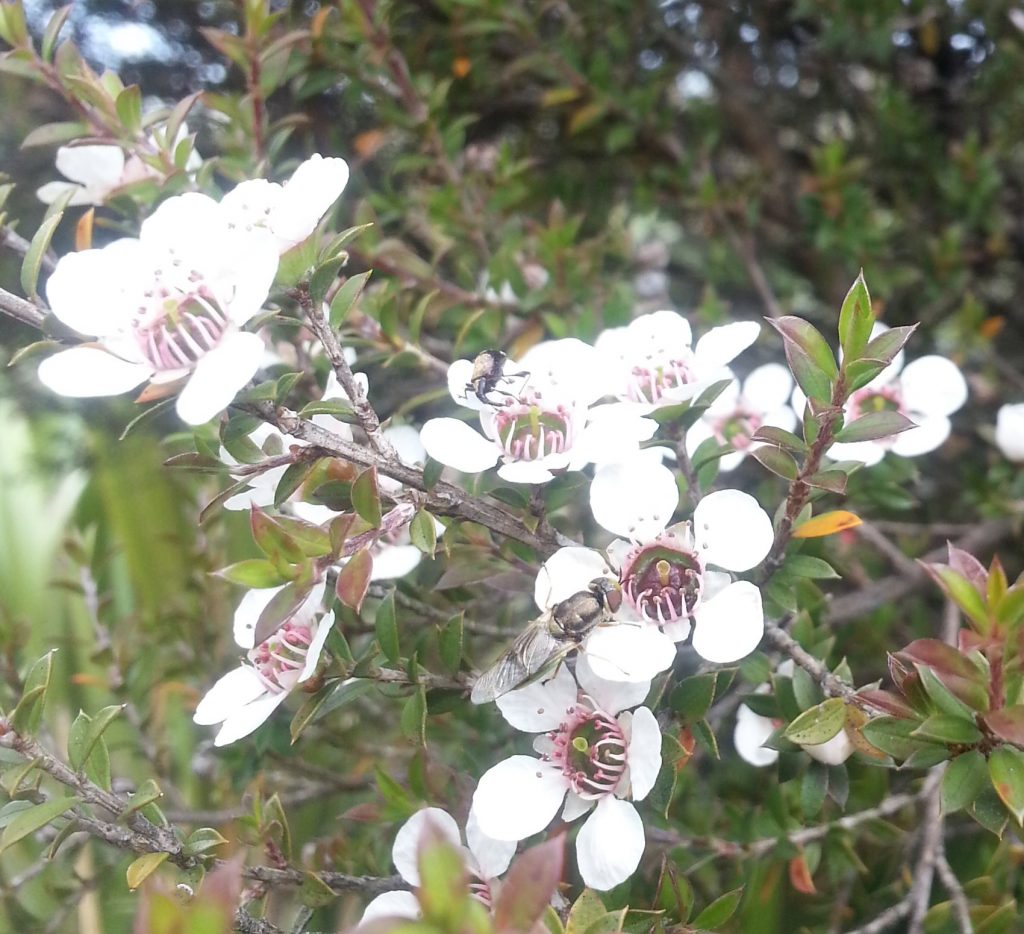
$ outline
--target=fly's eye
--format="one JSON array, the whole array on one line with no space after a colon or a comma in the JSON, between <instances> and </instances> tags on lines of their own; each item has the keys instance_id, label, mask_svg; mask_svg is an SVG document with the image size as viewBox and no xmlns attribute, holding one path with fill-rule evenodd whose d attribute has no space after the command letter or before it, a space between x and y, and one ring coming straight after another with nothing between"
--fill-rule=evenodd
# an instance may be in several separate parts
<instances>
[{"instance_id":1,"label":"fly's eye","mask_svg":"<svg viewBox=\"0 0 1024 934\"><path fill-rule=\"evenodd\" d=\"M605 602L609 612L616 613L621 606L622 600L622 595L620 589L612 589L605 594Z\"/></svg>"}]
</instances>

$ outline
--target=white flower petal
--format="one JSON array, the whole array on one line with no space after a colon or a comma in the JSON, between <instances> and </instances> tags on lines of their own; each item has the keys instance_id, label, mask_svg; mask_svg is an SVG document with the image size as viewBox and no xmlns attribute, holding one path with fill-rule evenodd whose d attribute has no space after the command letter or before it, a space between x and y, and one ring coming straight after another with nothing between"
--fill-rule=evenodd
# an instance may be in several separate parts
<instances>
[{"instance_id":1,"label":"white flower petal","mask_svg":"<svg viewBox=\"0 0 1024 934\"><path fill-rule=\"evenodd\" d=\"M650 679L631 681L611 681L601 677L593 669L587 654L580 654L576 664L576 678L582 690L592 698L602 710L613 715L641 704L650 690Z\"/></svg>"},{"instance_id":2,"label":"white flower petal","mask_svg":"<svg viewBox=\"0 0 1024 934\"><path fill-rule=\"evenodd\" d=\"M562 811L561 818L564 822L568 823L577 819L584 814L589 812L594 805L594 800L581 798L579 795L570 790L566 797L565 803Z\"/></svg>"},{"instance_id":3,"label":"white flower petal","mask_svg":"<svg viewBox=\"0 0 1024 934\"><path fill-rule=\"evenodd\" d=\"M655 626L645 623L636 624L624 622L598 625L587 639L584 647L590 667L597 676L605 680L619 682L647 681L671 666L675 658L676 648L672 639Z\"/></svg>"},{"instance_id":4,"label":"white flower petal","mask_svg":"<svg viewBox=\"0 0 1024 934\"><path fill-rule=\"evenodd\" d=\"M968 390L966 382L960 370L952 361L937 355L929 355L914 360L903 369L900 380L904 403L908 410L928 415L947 416L961 408L967 400Z\"/></svg>"},{"instance_id":5,"label":"white flower petal","mask_svg":"<svg viewBox=\"0 0 1024 934\"><path fill-rule=\"evenodd\" d=\"M204 696L199 703L194 713L193 722L202 725L210 725L222 722L236 710L263 695L267 690L252 666L243 665L222 676Z\"/></svg>"},{"instance_id":6,"label":"white flower petal","mask_svg":"<svg viewBox=\"0 0 1024 934\"><path fill-rule=\"evenodd\" d=\"M298 684L306 681L315 673L327 639L335 621L335 615L333 611L328 611L319 622L316 631L308 649L304 665L298 679Z\"/></svg>"},{"instance_id":7,"label":"white flower petal","mask_svg":"<svg viewBox=\"0 0 1024 934\"><path fill-rule=\"evenodd\" d=\"M392 850L392 860L395 867L404 880L414 887L419 885L420 879L418 868L418 852L425 829L429 824L456 848L462 849L462 842L459 828L454 818L441 808L429 807L417 811L405 822L396 835Z\"/></svg>"},{"instance_id":8,"label":"white flower petal","mask_svg":"<svg viewBox=\"0 0 1024 934\"><path fill-rule=\"evenodd\" d=\"M515 755L497 764L482 776L473 797L473 807L480 830L494 839L508 841L519 841L545 828L558 811L566 793L568 784L560 769L530 756Z\"/></svg>"},{"instance_id":9,"label":"white flower petal","mask_svg":"<svg viewBox=\"0 0 1024 934\"><path fill-rule=\"evenodd\" d=\"M828 456L834 460L849 460L860 461L867 466L872 466L880 462L883 458L887 449L885 446L874 441L863 441L859 442L835 443L828 449Z\"/></svg>"},{"instance_id":10,"label":"white flower petal","mask_svg":"<svg viewBox=\"0 0 1024 934\"><path fill-rule=\"evenodd\" d=\"M590 582L597 578L611 575L611 568L608 561L596 550L579 546L567 546L561 548L545 561L537 575L534 594L536 604L541 611L547 610L576 593L588 589Z\"/></svg>"},{"instance_id":11,"label":"white flower petal","mask_svg":"<svg viewBox=\"0 0 1024 934\"><path fill-rule=\"evenodd\" d=\"M249 735L265 722L288 696L287 690L276 693L269 693L233 711L224 722L214 741L214 745L218 747L229 744Z\"/></svg>"},{"instance_id":12,"label":"white flower petal","mask_svg":"<svg viewBox=\"0 0 1024 934\"><path fill-rule=\"evenodd\" d=\"M126 362L99 348L80 346L56 353L41 362L37 371L40 381L52 391L65 396L81 398L116 395L134 388L147 379L152 373L152 368L145 364Z\"/></svg>"},{"instance_id":13,"label":"white flower petal","mask_svg":"<svg viewBox=\"0 0 1024 934\"><path fill-rule=\"evenodd\" d=\"M453 418L444 417L428 420L422 428L420 435L424 448L431 458L465 473L478 473L493 467L500 454L499 448L465 423Z\"/></svg>"},{"instance_id":14,"label":"white flower petal","mask_svg":"<svg viewBox=\"0 0 1024 934\"><path fill-rule=\"evenodd\" d=\"M705 660L717 663L730 663L743 658L755 650L763 635L764 625L763 609L760 592L754 584L744 581L738 581L728 586L712 599L702 602L696 610L692 647Z\"/></svg>"},{"instance_id":15,"label":"white flower petal","mask_svg":"<svg viewBox=\"0 0 1024 934\"><path fill-rule=\"evenodd\" d=\"M640 541L652 538L668 525L679 502L679 492L672 470L647 458L635 458L625 462L599 466L590 487L590 503L595 520L603 527L614 534Z\"/></svg>"},{"instance_id":16,"label":"white flower petal","mask_svg":"<svg viewBox=\"0 0 1024 934\"><path fill-rule=\"evenodd\" d=\"M770 517L749 494L735 490L721 490L703 497L695 509L693 517L693 531L698 550L706 562L734 571L749 570L761 562L770 550L775 537Z\"/></svg>"},{"instance_id":17,"label":"white flower petal","mask_svg":"<svg viewBox=\"0 0 1024 934\"><path fill-rule=\"evenodd\" d=\"M839 765L845 762L855 751L853 744L844 730L840 730L835 736L822 744L806 745L802 747L812 758L827 765Z\"/></svg>"},{"instance_id":18,"label":"white flower petal","mask_svg":"<svg viewBox=\"0 0 1024 934\"><path fill-rule=\"evenodd\" d=\"M1024 461L1024 403L1010 405L1002 405L998 411L995 433L995 441L1004 457L1013 462L1019 462Z\"/></svg>"},{"instance_id":19,"label":"white flower petal","mask_svg":"<svg viewBox=\"0 0 1024 934\"><path fill-rule=\"evenodd\" d=\"M944 443L951 431L951 424L948 418L942 415L922 416L912 412L910 416L917 426L899 434L893 440L890 449L899 456L908 457L918 456L933 451Z\"/></svg>"},{"instance_id":20,"label":"white flower petal","mask_svg":"<svg viewBox=\"0 0 1024 934\"><path fill-rule=\"evenodd\" d=\"M468 847L482 878L491 879L502 875L508 867L517 848L516 841L500 841L488 836L481 831L474 811L470 810L466 826L466 839Z\"/></svg>"},{"instance_id":21,"label":"white flower petal","mask_svg":"<svg viewBox=\"0 0 1024 934\"><path fill-rule=\"evenodd\" d=\"M775 730L772 720L757 714L744 704L738 708L733 738L735 748L740 757L753 766L760 767L770 766L778 760L778 751L762 746Z\"/></svg>"},{"instance_id":22,"label":"white flower petal","mask_svg":"<svg viewBox=\"0 0 1024 934\"><path fill-rule=\"evenodd\" d=\"M244 332L236 332L224 337L219 345L200 359L177 401L176 409L182 420L191 425L204 424L228 406L237 394L257 371L264 348L263 340L255 334Z\"/></svg>"},{"instance_id":23,"label":"white flower petal","mask_svg":"<svg viewBox=\"0 0 1024 934\"><path fill-rule=\"evenodd\" d=\"M635 801L643 800L650 792L656 781L662 765L661 751L662 739L660 728L654 715L648 707L640 707L633 711L630 740L627 753L631 786L631 798Z\"/></svg>"},{"instance_id":24,"label":"white flower petal","mask_svg":"<svg viewBox=\"0 0 1024 934\"><path fill-rule=\"evenodd\" d=\"M645 847L643 824L634 806L613 796L602 798L582 827L577 838L577 862L583 880L587 886L599 891L608 890L625 881L636 870Z\"/></svg>"},{"instance_id":25,"label":"white flower petal","mask_svg":"<svg viewBox=\"0 0 1024 934\"><path fill-rule=\"evenodd\" d=\"M765 413L784 406L789 399L794 383L789 371L785 366L777 363L769 363L755 368L747 377L743 384L743 396L760 413Z\"/></svg>"},{"instance_id":26,"label":"white flower petal","mask_svg":"<svg viewBox=\"0 0 1024 934\"><path fill-rule=\"evenodd\" d=\"M654 420L641 417L636 407L616 403L607 405L599 405L590 409L588 422L573 446L570 469L581 469L588 463L599 464L623 460L639 452L639 445L653 436L658 426Z\"/></svg>"},{"instance_id":27,"label":"white flower petal","mask_svg":"<svg viewBox=\"0 0 1024 934\"><path fill-rule=\"evenodd\" d=\"M283 188L282 195L268 219L270 226L278 240L282 252L306 239L313 231L323 216L343 192L349 178L349 169L345 160L335 157L325 158L319 154L315 154L299 165Z\"/></svg>"},{"instance_id":28,"label":"white flower petal","mask_svg":"<svg viewBox=\"0 0 1024 934\"><path fill-rule=\"evenodd\" d=\"M58 148L55 161L56 167L65 177L87 187L113 189L120 184L125 165L125 154L119 146L109 145L86 145L84 146L62 146Z\"/></svg>"},{"instance_id":29,"label":"white flower petal","mask_svg":"<svg viewBox=\"0 0 1024 934\"><path fill-rule=\"evenodd\" d=\"M619 339L625 338L623 345L629 352L639 351L648 353L661 350L671 354L680 354L691 346L692 340L692 331L688 320L676 311L664 309L636 317L628 326L625 335L620 335Z\"/></svg>"},{"instance_id":30,"label":"white flower petal","mask_svg":"<svg viewBox=\"0 0 1024 934\"><path fill-rule=\"evenodd\" d=\"M45 204L52 204L70 192L71 196L68 202L68 206L81 206L98 203L97 192L94 190L75 183L60 181L52 181L43 185L36 190L36 197Z\"/></svg>"},{"instance_id":31,"label":"white flower petal","mask_svg":"<svg viewBox=\"0 0 1024 934\"><path fill-rule=\"evenodd\" d=\"M566 666L562 665L553 677L543 682L534 682L524 687L509 692L496 699L496 703L506 721L519 730L530 733L542 733L556 729L564 719L566 709L574 704L577 698L577 687L575 679Z\"/></svg>"},{"instance_id":32,"label":"white flower petal","mask_svg":"<svg viewBox=\"0 0 1024 934\"><path fill-rule=\"evenodd\" d=\"M513 461L502 464L498 470L498 475L508 482L514 483L535 484L549 482L554 476L543 461Z\"/></svg>"},{"instance_id":33,"label":"white flower petal","mask_svg":"<svg viewBox=\"0 0 1024 934\"><path fill-rule=\"evenodd\" d=\"M359 922L360 927L378 919L419 919L422 914L418 901L414 893L407 891L390 891L382 894L374 898L367 906Z\"/></svg>"},{"instance_id":34,"label":"white flower petal","mask_svg":"<svg viewBox=\"0 0 1024 934\"><path fill-rule=\"evenodd\" d=\"M249 589L242 597L235 611L233 619L233 632L236 643L242 648L249 649L254 648L254 637L255 627L260 616L277 593L282 590L284 585L278 587Z\"/></svg>"},{"instance_id":35,"label":"white flower petal","mask_svg":"<svg viewBox=\"0 0 1024 934\"><path fill-rule=\"evenodd\" d=\"M576 400L588 405L605 394L605 379L598 353L592 346L576 338L564 338L536 344L525 353L518 364L520 369L530 374L527 384L529 389L543 392L547 396L553 394ZM512 365L508 363L505 370L512 372Z\"/></svg>"},{"instance_id":36,"label":"white flower petal","mask_svg":"<svg viewBox=\"0 0 1024 934\"><path fill-rule=\"evenodd\" d=\"M372 550L373 564L371 576L371 581L401 578L408 574L418 566L424 555L416 546L409 544L381 544Z\"/></svg>"},{"instance_id":37,"label":"white flower petal","mask_svg":"<svg viewBox=\"0 0 1024 934\"><path fill-rule=\"evenodd\" d=\"M736 322L711 329L698 340L694 348L695 361L698 371L702 375L719 369L729 363L756 340L760 332L760 325L756 322Z\"/></svg>"}]
</instances>

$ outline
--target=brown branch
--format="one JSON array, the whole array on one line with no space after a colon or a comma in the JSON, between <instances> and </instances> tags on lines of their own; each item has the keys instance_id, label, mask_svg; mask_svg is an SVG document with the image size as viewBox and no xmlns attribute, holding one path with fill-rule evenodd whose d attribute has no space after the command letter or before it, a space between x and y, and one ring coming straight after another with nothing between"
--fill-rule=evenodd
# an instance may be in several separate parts
<instances>
[{"instance_id":1,"label":"brown branch","mask_svg":"<svg viewBox=\"0 0 1024 934\"><path fill-rule=\"evenodd\" d=\"M47 314L35 304L0 288L0 312L16 320L41 330Z\"/></svg>"},{"instance_id":2,"label":"brown branch","mask_svg":"<svg viewBox=\"0 0 1024 934\"><path fill-rule=\"evenodd\" d=\"M787 655L800 667L809 673L829 696L841 697L847 700L855 700L855 688L832 673L823 662L811 655L791 636L784 630L780 624L770 620L765 620L765 640Z\"/></svg>"},{"instance_id":3,"label":"brown branch","mask_svg":"<svg viewBox=\"0 0 1024 934\"><path fill-rule=\"evenodd\" d=\"M376 466L379 472L421 492L424 503L435 513L478 523L503 536L527 544L545 558L564 545L574 544L573 540L553 529L532 531L525 526L522 521L489 498L472 496L453 484L441 481L428 489L421 469L409 466L399 460L342 438L302 418L294 411L268 403L257 403L241 406L275 426L284 433L314 445L327 455L341 458L361 467Z\"/></svg>"}]
</instances>

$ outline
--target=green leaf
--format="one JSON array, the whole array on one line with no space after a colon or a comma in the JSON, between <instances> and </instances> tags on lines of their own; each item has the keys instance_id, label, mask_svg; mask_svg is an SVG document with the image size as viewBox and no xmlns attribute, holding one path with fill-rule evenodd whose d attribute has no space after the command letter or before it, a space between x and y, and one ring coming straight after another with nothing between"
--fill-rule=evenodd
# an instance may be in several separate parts
<instances>
[{"instance_id":1,"label":"green leaf","mask_svg":"<svg viewBox=\"0 0 1024 934\"><path fill-rule=\"evenodd\" d=\"M133 136L140 130L142 121L142 99L140 87L136 84L127 87L117 95L115 105L116 111L124 129Z\"/></svg>"},{"instance_id":2,"label":"green leaf","mask_svg":"<svg viewBox=\"0 0 1024 934\"><path fill-rule=\"evenodd\" d=\"M858 358L868 343L874 320L870 299L862 270L850 289L841 306L838 328L840 343L846 361L852 361Z\"/></svg>"},{"instance_id":3,"label":"green leaf","mask_svg":"<svg viewBox=\"0 0 1024 934\"><path fill-rule=\"evenodd\" d=\"M435 521L432 515L426 509L419 509L410 523L409 532L412 543L422 552L429 557L433 557L436 549L437 535Z\"/></svg>"},{"instance_id":4,"label":"green leaf","mask_svg":"<svg viewBox=\"0 0 1024 934\"><path fill-rule=\"evenodd\" d=\"M951 760L943 775L941 785L941 793L942 809L946 814L970 806L986 786L988 779L988 771L985 757L976 750L971 750Z\"/></svg>"},{"instance_id":5,"label":"green leaf","mask_svg":"<svg viewBox=\"0 0 1024 934\"><path fill-rule=\"evenodd\" d=\"M54 649L35 662L27 675L22 695L11 716L11 723L15 731L27 736L33 735L39 727L52 674Z\"/></svg>"},{"instance_id":6,"label":"green leaf","mask_svg":"<svg viewBox=\"0 0 1024 934\"><path fill-rule=\"evenodd\" d=\"M462 662L464 634L463 614L461 613L451 618L441 629L438 642L438 646L441 662L448 671L453 674L459 671Z\"/></svg>"},{"instance_id":7,"label":"green leaf","mask_svg":"<svg viewBox=\"0 0 1024 934\"><path fill-rule=\"evenodd\" d=\"M982 733L971 720L966 719L948 714L938 714L928 718L912 732L912 736L949 745L967 745L979 742L982 738Z\"/></svg>"},{"instance_id":8,"label":"green leaf","mask_svg":"<svg viewBox=\"0 0 1024 934\"><path fill-rule=\"evenodd\" d=\"M346 281L338 290L332 300L330 305L329 322L332 329L337 329L343 322L361 294L372 273L371 270L349 277Z\"/></svg>"},{"instance_id":9,"label":"green leaf","mask_svg":"<svg viewBox=\"0 0 1024 934\"><path fill-rule=\"evenodd\" d=\"M301 562L307 555L285 528L257 506L252 506L250 512L250 526L254 542L257 546L276 567L285 564L295 564ZM327 551L331 550L327 539Z\"/></svg>"},{"instance_id":10,"label":"green leaf","mask_svg":"<svg viewBox=\"0 0 1024 934\"><path fill-rule=\"evenodd\" d=\"M916 427L915 423L901 413L893 411L869 412L848 424L835 435L835 441L843 443L850 443L874 440L886 438Z\"/></svg>"},{"instance_id":11,"label":"green leaf","mask_svg":"<svg viewBox=\"0 0 1024 934\"><path fill-rule=\"evenodd\" d=\"M298 893L299 900L305 905L311 908L319 908L330 904L339 897L322 878L312 872L305 872Z\"/></svg>"},{"instance_id":12,"label":"green leaf","mask_svg":"<svg viewBox=\"0 0 1024 934\"><path fill-rule=\"evenodd\" d=\"M168 858L170 854L166 852L151 852L143 855L134 860L128 867L126 871L126 879L129 890L134 891L146 881Z\"/></svg>"},{"instance_id":13,"label":"green leaf","mask_svg":"<svg viewBox=\"0 0 1024 934\"><path fill-rule=\"evenodd\" d=\"M291 743L294 743L309 725L330 713L348 704L372 690L375 682L368 679L344 679L332 681L329 685L306 700L293 717L290 728Z\"/></svg>"},{"instance_id":14,"label":"green leaf","mask_svg":"<svg viewBox=\"0 0 1024 934\"><path fill-rule=\"evenodd\" d=\"M796 554L788 556L781 570L793 576L811 579L837 579L841 577L827 561L813 556Z\"/></svg>"},{"instance_id":15,"label":"green leaf","mask_svg":"<svg viewBox=\"0 0 1024 934\"><path fill-rule=\"evenodd\" d=\"M732 916L738 907L743 891L742 886L724 894L707 906L692 922L692 927L699 930L714 930L725 924Z\"/></svg>"},{"instance_id":16,"label":"green leaf","mask_svg":"<svg viewBox=\"0 0 1024 934\"><path fill-rule=\"evenodd\" d=\"M607 910L599 895L588 887L580 895L571 908L566 921L565 934L585 934L589 927L605 915Z\"/></svg>"},{"instance_id":17,"label":"green leaf","mask_svg":"<svg viewBox=\"0 0 1024 934\"><path fill-rule=\"evenodd\" d=\"M786 356L792 373L801 389L808 398L823 404L827 404L831 401L832 385L829 378L802 349L794 345L787 343L785 347Z\"/></svg>"},{"instance_id":18,"label":"green leaf","mask_svg":"<svg viewBox=\"0 0 1024 934\"><path fill-rule=\"evenodd\" d=\"M394 665L398 663L400 655L399 640L397 628L395 601L395 593L392 588L381 602L378 608L375 619L375 630L381 650L388 662Z\"/></svg>"},{"instance_id":19,"label":"green leaf","mask_svg":"<svg viewBox=\"0 0 1024 934\"><path fill-rule=\"evenodd\" d=\"M770 471L788 481L796 480L799 470L798 465L792 456L780 448L769 445L764 445L752 449L750 453L755 459Z\"/></svg>"},{"instance_id":20,"label":"green leaf","mask_svg":"<svg viewBox=\"0 0 1024 934\"><path fill-rule=\"evenodd\" d=\"M714 672L690 676L681 681L672 692L670 702L672 709L679 713L684 724L694 723L704 718L710 708L715 696L717 676Z\"/></svg>"},{"instance_id":21,"label":"green leaf","mask_svg":"<svg viewBox=\"0 0 1024 934\"><path fill-rule=\"evenodd\" d=\"M357 514L374 528L380 528L382 515L376 467L372 466L360 474L353 483L351 489L352 502Z\"/></svg>"},{"instance_id":22,"label":"green leaf","mask_svg":"<svg viewBox=\"0 0 1024 934\"><path fill-rule=\"evenodd\" d=\"M798 317L786 315L773 319L768 319L768 323L782 335L788 352L791 346L799 347L813 363L816 368L830 381L838 377L839 371L831 348L817 329L807 321Z\"/></svg>"},{"instance_id":23,"label":"green leaf","mask_svg":"<svg viewBox=\"0 0 1024 934\"><path fill-rule=\"evenodd\" d=\"M200 827L190 834L184 843L184 852L188 855L199 855L211 849L231 842L219 833L216 829L208 827Z\"/></svg>"},{"instance_id":24,"label":"green leaf","mask_svg":"<svg viewBox=\"0 0 1024 934\"><path fill-rule=\"evenodd\" d=\"M341 399L326 399L312 402L306 405L300 412L300 416L307 419L319 415L329 416L348 424L359 424L359 419L350 403Z\"/></svg>"},{"instance_id":25,"label":"green leaf","mask_svg":"<svg viewBox=\"0 0 1024 934\"><path fill-rule=\"evenodd\" d=\"M1024 825L1024 752L1004 746L996 749L989 755L988 766L989 776L993 787L1001 800L1014 817L1019 825Z\"/></svg>"},{"instance_id":26,"label":"green leaf","mask_svg":"<svg viewBox=\"0 0 1024 934\"><path fill-rule=\"evenodd\" d=\"M36 128L27 135L21 145L22 150L39 146L49 146L66 143L88 134L89 128L87 124L77 121L49 123Z\"/></svg>"},{"instance_id":27,"label":"green leaf","mask_svg":"<svg viewBox=\"0 0 1024 934\"><path fill-rule=\"evenodd\" d=\"M827 766L817 762L812 761L804 775L801 784L801 809L805 819L809 820L817 816L824 805L829 785L829 775Z\"/></svg>"},{"instance_id":28,"label":"green leaf","mask_svg":"<svg viewBox=\"0 0 1024 934\"><path fill-rule=\"evenodd\" d=\"M791 432L774 426L762 426L755 431L751 438L752 441L759 441L779 447L796 454L805 455L809 450L808 445L800 438Z\"/></svg>"},{"instance_id":29,"label":"green leaf","mask_svg":"<svg viewBox=\"0 0 1024 934\"><path fill-rule=\"evenodd\" d=\"M425 733L427 706L425 689L423 685L418 685L414 691L409 697L403 707L400 718L400 728L403 735L421 746L425 746Z\"/></svg>"},{"instance_id":30,"label":"green leaf","mask_svg":"<svg viewBox=\"0 0 1024 934\"><path fill-rule=\"evenodd\" d=\"M0 840L0 854L11 846L49 824L81 801L77 796L62 798L55 798L18 812L4 828Z\"/></svg>"},{"instance_id":31,"label":"green leaf","mask_svg":"<svg viewBox=\"0 0 1024 934\"><path fill-rule=\"evenodd\" d=\"M162 791L153 779L147 779L141 783L131 796L129 805L119 817L119 822L123 823L134 814L159 800L163 795Z\"/></svg>"},{"instance_id":32,"label":"green leaf","mask_svg":"<svg viewBox=\"0 0 1024 934\"><path fill-rule=\"evenodd\" d=\"M45 256L57 228L63 216L63 210L59 210L45 218L34 236L25 254L21 269L21 285L26 295L30 298L38 297L37 288L39 276Z\"/></svg>"},{"instance_id":33,"label":"green leaf","mask_svg":"<svg viewBox=\"0 0 1024 934\"><path fill-rule=\"evenodd\" d=\"M250 588L260 589L278 586L288 580L275 565L268 561L261 559L247 559L217 571L214 575L235 584Z\"/></svg>"},{"instance_id":34,"label":"green leaf","mask_svg":"<svg viewBox=\"0 0 1024 934\"><path fill-rule=\"evenodd\" d=\"M820 745L837 735L845 720L845 701L841 698L830 698L815 707L805 711L785 728L783 735L792 742L802 745Z\"/></svg>"}]
</instances>

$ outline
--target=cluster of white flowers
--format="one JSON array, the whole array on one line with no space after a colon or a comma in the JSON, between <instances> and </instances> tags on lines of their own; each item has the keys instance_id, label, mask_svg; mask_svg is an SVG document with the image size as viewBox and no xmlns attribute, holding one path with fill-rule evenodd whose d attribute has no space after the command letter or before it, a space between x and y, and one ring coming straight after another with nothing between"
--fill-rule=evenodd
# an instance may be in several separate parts
<instances>
[{"instance_id":1,"label":"cluster of white flowers","mask_svg":"<svg viewBox=\"0 0 1024 934\"><path fill-rule=\"evenodd\" d=\"M188 424L201 425L225 408L257 371L265 348L259 336L241 329L263 309L276 274L280 254L307 238L347 184L349 168L343 159L314 156L302 164L285 185L259 180L242 182L219 201L194 191L167 199L142 223L139 238L121 238L103 247L62 256L45 287L52 313L70 328L95 340L57 353L41 362L38 378L54 392L75 397L115 395L149 381L167 395L179 390L177 412Z\"/></svg>"}]
</instances>

